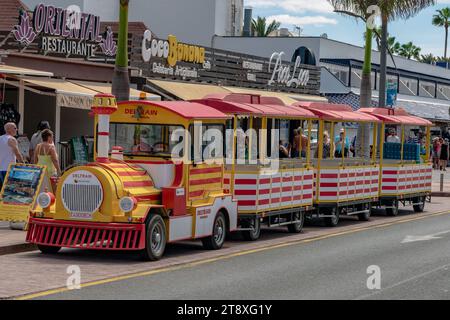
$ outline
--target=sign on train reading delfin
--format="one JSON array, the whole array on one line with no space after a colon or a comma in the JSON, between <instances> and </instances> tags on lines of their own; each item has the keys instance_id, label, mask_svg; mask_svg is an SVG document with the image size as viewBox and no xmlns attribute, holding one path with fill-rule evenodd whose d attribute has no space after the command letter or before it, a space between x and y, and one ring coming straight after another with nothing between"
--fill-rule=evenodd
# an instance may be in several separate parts
<instances>
[{"instance_id":1,"label":"sign on train reading delfin","mask_svg":"<svg viewBox=\"0 0 450 320\"><path fill-rule=\"evenodd\" d=\"M12 164L9 168L0 195L0 221L26 222L31 209L34 209L37 196L42 190L45 185L49 185L48 179L45 175L45 166L20 164Z\"/></svg>"}]
</instances>

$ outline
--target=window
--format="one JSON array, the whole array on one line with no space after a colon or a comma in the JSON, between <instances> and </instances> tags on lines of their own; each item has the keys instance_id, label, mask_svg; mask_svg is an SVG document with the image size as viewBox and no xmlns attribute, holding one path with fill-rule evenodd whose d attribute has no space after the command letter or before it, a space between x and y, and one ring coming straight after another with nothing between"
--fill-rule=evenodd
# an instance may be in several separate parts
<instances>
[{"instance_id":1,"label":"window","mask_svg":"<svg viewBox=\"0 0 450 320\"><path fill-rule=\"evenodd\" d=\"M223 160L226 139L224 137L224 132L225 126L221 124L201 124L201 137L198 137L198 130L194 130L195 124L189 127L190 136L192 137L190 149L191 153L190 159L199 162L205 160L217 159L222 158ZM195 139L201 139L201 149L196 152L195 147ZM216 139L221 139L221 141L216 141ZM195 154L201 152L201 155ZM209 150L205 150L208 146Z\"/></svg>"},{"instance_id":2,"label":"window","mask_svg":"<svg viewBox=\"0 0 450 320\"><path fill-rule=\"evenodd\" d=\"M110 149L114 146L121 146L123 149L124 155L145 156L170 156L173 149L173 147L183 140L172 142L170 138L173 132L178 129L184 130L183 126L151 124L139 124L117 123L110 123Z\"/></svg>"}]
</instances>

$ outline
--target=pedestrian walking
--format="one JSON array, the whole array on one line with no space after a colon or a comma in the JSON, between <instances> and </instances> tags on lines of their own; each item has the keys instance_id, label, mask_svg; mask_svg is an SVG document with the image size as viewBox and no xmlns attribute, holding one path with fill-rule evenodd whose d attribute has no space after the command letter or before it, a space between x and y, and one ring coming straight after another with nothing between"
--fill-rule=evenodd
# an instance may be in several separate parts
<instances>
[{"instance_id":1,"label":"pedestrian walking","mask_svg":"<svg viewBox=\"0 0 450 320\"><path fill-rule=\"evenodd\" d=\"M9 122L4 125L5 134L0 137L0 188L3 184L10 164L15 164L17 161L23 164L24 160L18 148L18 143L15 137L17 134L17 127L15 123Z\"/></svg>"},{"instance_id":2,"label":"pedestrian walking","mask_svg":"<svg viewBox=\"0 0 450 320\"><path fill-rule=\"evenodd\" d=\"M49 178L55 176L61 176L61 170L59 165L59 161L55 146L53 142L54 136L53 132L48 129L44 129L41 134L42 139L42 143L38 144L35 151L34 156L34 163L41 165L45 165L47 169L47 173Z\"/></svg>"},{"instance_id":3,"label":"pedestrian walking","mask_svg":"<svg viewBox=\"0 0 450 320\"><path fill-rule=\"evenodd\" d=\"M48 121L40 121L37 127L37 130L32 136L30 143L29 155L31 163L35 163L33 159L35 158L34 155L34 151L35 151L38 144L42 143L42 139L41 134L43 130L47 129L51 129Z\"/></svg>"},{"instance_id":4,"label":"pedestrian walking","mask_svg":"<svg viewBox=\"0 0 450 320\"><path fill-rule=\"evenodd\" d=\"M449 140L446 138L443 142L441 146L440 159L440 170L445 171L449 160L450 151L449 148Z\"/></svg>"},{"instance_id":5,"label":"pedestrian walking","mask_svg":"<svg viewBox=\"0 0 450 320\"><path fill-rule=\"evenodd\" d=\"M433 168L437 170L439 170L440 164L440 160L441 144L438 136L433 139L432 151L433 167Z\"/></svg>"}]
</instances>

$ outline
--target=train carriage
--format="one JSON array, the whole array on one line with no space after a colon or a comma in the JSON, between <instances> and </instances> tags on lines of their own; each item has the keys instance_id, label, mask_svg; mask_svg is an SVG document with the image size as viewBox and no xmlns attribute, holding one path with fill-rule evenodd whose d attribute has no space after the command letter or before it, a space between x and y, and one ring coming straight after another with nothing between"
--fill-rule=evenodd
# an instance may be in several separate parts
<instances>
[{"instance_id":1,"label":"train carriage","mask_svg":"<svg viewBox=\"0 0 450 320\"><path fill-rule=\"evenodd\" d=\"M377 144L376 125L381 120L365 113L354 111L347 105L307 102L299 102L294 104L297 107L307 109L320 118L319 127L318 148L313 164L315 169L314 204L314 216L325 219L326 224L333 227L338 224L340 215L356 215L361 221L366 221L370 218L371 210L371 204L378 199L379 169L379 163L375 153L370 154L370 147ZM356 141L356 135L360 135L361 144L350 143ZM372 135L369 130L363 130L372 126ZM353 157L350 151L353 145ZM351 132L354 139L349 138ZM328 138L329 142L323 141Z\"/></svg>"},{"instance_id":2,"label":"train carriage","mask_svg":"<svg viewBox=\"0 0 450 320\"><path fill-rule=\"evenodd\" d=\"M302 125L306 134L311 137L312 121L318 118L310 111L286 105L277 98L263 97L253 95L237 94L210 95L198 101L233 116L233 122L229 125L234 131L247 137L249 146L246 161L239 163L236 153L244 149L238 145L238 133L233 144L234 155L232 164L225 167L225 187L238 202L238 211L239 223L245 239L250 240L255 240L259 238L262 224L271 227L287 226L289 231L296 233L301 231L304 223L304 215L312 210L313 200L313 170L310 159L310 138L305 146L305 153L286 159L279 159L278 148L279 141L271 136L271 129L280 130L279 139L282 143L287 143L293 130ZM256 130L254 136L247 133L252 129ZM268 165L265 160L271 160Z\"/></svg>"},{"instance_id":3,"label":"train carriage","mask_svg":"<svg viewBox=\"0 0 450 320\"><path fill-rule=\"evenodd\" d=\"M355 112L347 105L301 102L288 106L276 98L239 94L212 95L196 101L178 102L125 101L117 105L113 96L100 94L95 97L92 109L95 118L95 162L71 168L61 177L55 194L44 192L38 196L38 207L30 213L27 241L36 244L43 253L56 253L63 247L83 249L126 250L138 252L147 260L158 260L163 254L167 243L200 238L206 249L221 249L227 232L241 231L247 240L259 239L262 224L271 227L287 226L289 232L301 232L306 214L324 218L327 225L336 226L341 215L354 215L364 221L369 219L373 205L384 207L390 215L397 215L399 202L413 204L415 211L421 211L431 192L431 166L429 162L430 122L410 115L400 109L394 110L367 108ZM386 130L393 127L401 129L401 137L397 143L388 142L384 136ZM297 146L281 157L289 141ZM211 142L219 142L222 153L211 147ZM327 141L325 131L330 133Z\"/></svg>"},{"instance_id":4,"label":"train carriage","mask_svg":"<svg viewBox=\"0 0 450 320\"><path fill-rule=\"evenodd\" d=\"M382 120L381 130L382 138L379 144L380 162L381 167L380 172L379 200L375 205L385 209L388 215L393 216L398 215L399 204L412 205L415 212L420 212L424 210L426 200L431 198L432 176L432 165L430 161L430 130L432 125L430 121L411 115L401 108L361 108L361 112L372 115ZM389 140L389 132L395 132L395 139Z\"/></svg>"},{"instance_id":5,"label":"train carriage","mask_svg":"<svg viewBox=\"0 0 450 320\"><path fill-rule=\"evenodd\" d=\"M237 229L237 203L231 195L223 193L223 164L202 162L198 164L190 157L194 139L201 142L205 127L212 126L223 132L228 115L202 104L183 102L160 102L134 101L122 102L117 105L112 95L96 95L92 109L96 117L96 161L87 165L71 168L61 177L56 194L44 193L38 196L39 208L30 215L27 241L37 244L43 253L55 253L62 247L89 249L124 250L139 251L146 260L157 260L163 255L166 243L190 239L201 239L207 249L218 249L223 245L226 232ZM173 160L172 154L176 145L182 150L177 153L179 160ZM177 129L180 133L179 140L170 139ZM193 139L187 139L187 130L193 133ZM112 156L109 155L112 146L121 146L113 149Z\"/></svg>"}]
</instances>

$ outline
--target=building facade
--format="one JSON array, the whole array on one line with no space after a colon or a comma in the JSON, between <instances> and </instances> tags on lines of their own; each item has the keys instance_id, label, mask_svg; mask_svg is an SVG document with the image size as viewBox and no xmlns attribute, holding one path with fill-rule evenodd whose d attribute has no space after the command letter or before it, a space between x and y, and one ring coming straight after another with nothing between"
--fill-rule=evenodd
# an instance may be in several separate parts
<instances>
[{"instance_id":1,"label":"building facade","mask_svg":"<svg viewBox=\"0 0 450 320\"><path fill-rule=\"evenodd\" d=\"M215 37L215 47L249 54L258 53L263 56L270 56L275 52L284 52L285 58L295 60L299 54L303 63L313 64L321 67L321 87L320 92L328 97L330 102L351 104L355 108L359 108L359 90L360 86L364 53L365 48L321 37L275 37L271 38L249 37ZM423 63L398 56L388 57L387 81L395 86L397 94L396 104L404 108L411 113L431 120L440 126L446 126L450 121L450 69ZM377 105L379 84L380 56L379 52L374 50L372 54L372 75L373 105Z\"/></svg>"},{"instance_id":2,"label":"building facade","mask_svg":"<svg viewBox=\"0 0 450 320\"><path fill-rule=\"evenodd\" d=\"M243 22L244 0L192 0L188 1L172 0L133 0L129 7L129 21L137 21L142 22L150 28L154 34L160 38L166 38L170 34L175 34L182 41L211 47L214 35L223 36L238 36L242 35ZM46 5L54 5L65 8L71 5L77 5L82 11L99 15L102 21L118 21L119 13L118 0L111 6L112 0L45 0ZM22 0L28 7L33 8L43 0Z\"/></svg>"}]
</instances>

